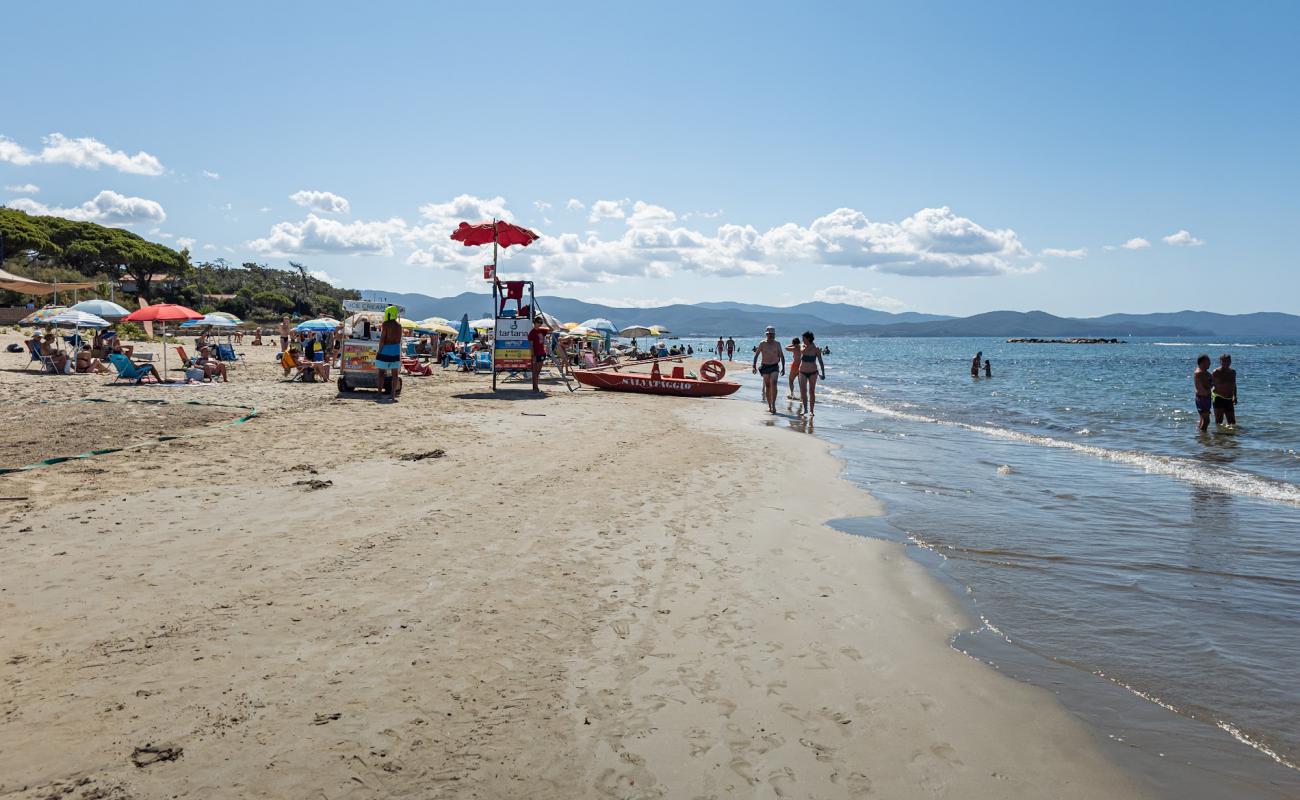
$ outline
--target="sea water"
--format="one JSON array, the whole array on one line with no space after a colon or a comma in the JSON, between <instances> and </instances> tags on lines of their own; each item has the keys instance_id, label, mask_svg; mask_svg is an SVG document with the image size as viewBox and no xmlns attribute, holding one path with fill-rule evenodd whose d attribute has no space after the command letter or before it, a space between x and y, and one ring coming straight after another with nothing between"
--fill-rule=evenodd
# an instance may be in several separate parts
<instances>
[{"instance_id":1,"label":"sea water","mask_svg":"<svg viewBox=\"0 0 1300 800\"><path fill-rule=\"evenodd\" d=\"M1300 341L1260 339L1135 339L1116 345L1014 344L992 339L828 339L827 380L818 386L818 413L811 428L794 416L782 380L779 424L823 436L838 446L847 476L886 503L884 519L842 521L847 532L898 539L963 598L981 625L955 638L953 645L1021 679L1047 687L1170 796L1300 796L1300 407ZM1197 433L1191 372L1200 353L1232 353L1239 388L1238 427ZM735 400L758 403L758 389L747 368L753 342L745 341L732 374L747 384ZM978 350L991 362L993 378L971 378L970 361Z\"/></svg>"}]
</instances>

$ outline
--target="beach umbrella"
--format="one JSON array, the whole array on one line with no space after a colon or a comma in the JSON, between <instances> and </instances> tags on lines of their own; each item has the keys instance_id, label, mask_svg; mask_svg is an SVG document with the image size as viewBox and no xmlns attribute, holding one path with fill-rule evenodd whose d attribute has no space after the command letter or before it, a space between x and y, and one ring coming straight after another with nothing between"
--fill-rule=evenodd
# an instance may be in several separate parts
<instances>
[{"instance_id":1,"label":"beach umbrella","mask_svg":"<svg viewBox=\"0 0 1300 800\"><path fill-rule=\"evenodd\" d=\"M659 337L669 336L672 334L671 330L664 326L660 325L652 325L649 329L652 335Z\"/></svg>"},{"instance_id":2,"label":"beach umbrella","mask_svg":"<svg viewBox=\"0 0 1300 800\"><path fill-rule=\"evenodd\" d=\"M557 331L562 330L562 324L559 319L548 313L538 310L535 315L543 316L544 324L553 331Z\"/></svg>"},{"instance_id":3,"label":"beach umbrella","mask_svg":"<svg viewBox=\"0 0 1300 800\"><path fill-rule=\"evenodd\" d=\"M240 318L233 314L228 312L217 311L207 315L210 317L220 317L225 318L233 322L237 325L243 322Z\"/></svg>"},{"instance_id":4,"label":"beach umbrella","mask_svg":"<svg viewBox=\"0 0 1300 800\"><path fill-rule=\"evenodd\" d=\"M490 330L495 328L495 319L491 318L483 318L469 322L469 325L476 330Z\"/></svg>"},{"instance_id":5,"label":"beach umbrella","mask_svg":"<svg viewBox=\"0 0 1300 800\"><path fill-rule=\"evenodd\" d=\"M455 241L459 241L466 246L480 246L489 243L493 243L493 253L492 276L496 276L498 257L498 247L508 247L512 245L527 246L540 237L535 231L507 222L494 219L490 222L472 224L461 222L455 231L451 232L450 238Z\"/></svg>"},{"instance_id":6,"label":"beach umbrella","mask_svg":"<svg viewBox=\"0 0 1300 800\"><path fill-rule=\"evenodd\" d=\"M101 329L109 327L111 323L96 315L70 308L47 319L46 324L68 327Z\"/></svg>"},{"instance_id":7,"label":"beach umbrella","mask_svg":"<svg viewBox=\"0 0 1300 800\"><path fill-rule=\"evenodd\" d=\"M208 314L199 319L187 321L178 326L185 329L200 327L233 328L238 326L238 321L233 321L226 317L215 314Z\"/></svg>"},{"instance_id":8,"label":"beach umbrella","mask_svg":"<svg viewBox=\"0 0 1300 800\"><path fill-rule=\"evenodd\" d=\"M21 319L17 324L20 325L43 325L50 324L48 319L70 310L64 306L49 306L35 311Z\"/></svg>"},{"instance_id":9,"label":"beach umbrella","mask_svg":"<svg viewBox=\"0 0 1300 800\"><path fill-rule=\"evenodd\" d=\"M419 327L427 329L433 329L434 326L441 325L447 326L451 324L446 318L432 316L424 319L419 322Z\"/></svg>"},{"instance_id":10,"label":"beach umbrella","mask_svg":"<svg viewBox=\"0 0 1300 800\"><path fill-rule=\"evenodd\" d=\"M601 318L593 318L580 323L581 326L589 329L611 334L616 335L620 332L609 319Z\"/></svg>"},{"instance_id":11,"label":"beach umbrella","mask_svg":"<svg viewBox=\"0 0 1300 800\"><path fill-rule=\"evenodd\" d=\"M120 319L130 314L129 310L111 301L100 299L91 299L74 304L71 309L84 312L106 319Z\"/></svg>"},{"instance_id":12,"label":"beach umbrella","mask_svg":"<svg viewBox=\"0 0 1300 800\"><path fill-rule=\"evenodd\" d=\"M427 320L421 322L418 330L426 331L445 336L455 336L458 332L457 328L445 323L431 323Z\"/></svg>"},{"instance_id":13,"label":"beach umbrella","mask_svg":"<svg viewBox=\"0 0 1300 800\"><path fill-rule=\"evenodd\" d=\"M565 330L571 330L579 326L577 322L564 322L561 327Z\"/></svg>"},{"instance_id":14,"label":"beach umbrella","mask_svg":"<svg viewBox=\"0 0 1300 800\"><path fill-rule=\"evenodd\" d=\"M399 317L398 320L400 326L406 330L413 330L420 327L420 323L406 318Z\"/></svg>"},{"instance_id":15,"label":"beach umbrella","mask_svg":"<svg viewBox=\"0 0 1300 800\"><path fill-rule=\"evenodd\" d=\"M469 343L474 341L474 334L466 313L461 320L457 334L457 343Z\"/></svg>"},{"instance_id":16,"label":"beach umbrella","mask_svg":"<svg viewBox=\"0 0 1300 800\"><path fill-rule=\"evenodd\" d=\"M634 325L625 328L618 332L619 336L625 338L633 338L649 336L653 334L653 328L638 325Z\"/></svg>"},{"instance_id":17,"label":"beach umbrella","mask_svg":"<svg viewBox=\"0 0 1300 800\"><path fill-rule=\"evenodd\" d=\"M299 323L294 329L296 332L331 331L335 330L340 322L331 318L316 318Z\"/></svg>"},{"instance_id":18,"label":"beach umbrella","mask_svg":"<svg viewBox=\"0 0 1300 800\"><path fill-rule=\"evenodd\" d=\"M167 344L166 321L179 322L197 319L202 319L204 315L187 307L175 304L164 303L153 305L148 305L133 312L126 317L124 321L133 322L158 322L162 324L163 354L163 375L167 373Z\"/></svg>"}]
</instances>

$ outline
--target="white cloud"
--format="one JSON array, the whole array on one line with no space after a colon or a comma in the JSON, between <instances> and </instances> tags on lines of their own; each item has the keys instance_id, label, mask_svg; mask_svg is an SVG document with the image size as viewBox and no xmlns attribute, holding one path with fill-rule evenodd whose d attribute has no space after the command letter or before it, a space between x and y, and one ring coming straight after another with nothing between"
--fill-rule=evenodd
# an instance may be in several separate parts
<instances>
[{"instance_id":1,"label":"white cloud","mask_svg":"<svg viewBox=\"0 0 1300 800\"><path fill-rule=\"evenodd\" d=\"M338 287L342 285L341 281L323 270L308 271L308 274L312 277L329 284L334 287Z\"/></svg>"},{"instance_id":2,"label":"white cloud","mask_svg":"<svg viewBox=\"0 0 1300 800\"><path fill-rule=\"evenodd\" d=\"M89 221L111 226L128 226L139 223L160 223L166 219L165 211L159 202L143 198L124 196L111 190L103 190L90 200L76 207L64 208L47 206L29 198L21 198L11 202L9 206L32 214L56 216L79 221Z\"/></svg>"},{"instance_id":3,"label":"white cloud","mask_svg":"<svg viewBox=\"0 0 1300 800\"><path fill-rule=\"evenodd\" d=\"M300 206L327 213L334 213L347 214L350 210L350 205L347 199L331 192L314 190L300 190L288 196L292 201Z\"/></svg>"},{"instance_id":4,"label":"white cloud","mask_svg":"<svg viewBox=\"0 0 1300 800\"><path fill-rule=\"evenodd\" d=\"M267 213L271 211L271 208L265 206L258 209L260 213Z\"/></svg>"},{"instance_id":5,"label":"white cloud","mask_svg":"<svg viewBox=\"0 0 1300 800\"><path fill-rule=\"evenodd\" d=\"M544 213L552 208L552 204L548 202L542 201L534 201L533 204L536 209L540 212Z\"/></svg>"},{"instance_id":6,"label":"white cloud","mask_svg":"<svg viewBox=\"0 0 1300 800\"><path fill-rule=\"evenodd\" d=\"M1039 254L1046 257L1080 259L1086 257L1087 253L1087 247L1074 249L1052 248L1045 248Z\"/></svg>"},{"instance_id":7,"label":"white cloud","mask_svg":"<svg viewBox=\"0 0 1300 800\"><path fill-rule=\"evenodd\" d=\"M221 177L219 173L204 169L201 174L205 177L212 180L220 180Z\"/></svg>"},{"instance_id":8,"label":"white cloud","mask_svg":"<svg viewBox=\"0 0 1300 800\"><path fill-rule=\"evenodd\" d=\"M169 239L174 238L174 234L163 232L160 228L156 227L149 230L149 234L158 238L165 239Z\"/></svg>"},{"instance_id":9,"label":"white cloud","mask_svg":"<svg viewBox=\"0 0 1300 800\"><path fill-rule=\"evenodd\" d=\"M582 202L575 198L569 198L565 205L566 210L571 211L580 211L585 210L586 206Z\"/></svg>"},{"instance_id":10,"label":"white cloud","mask_svg":"<svg viewBox=\"0 0 1300 800\"><path fill-rule=\"evenodd\" d=\"M40 187L34 184L28 183L27 184L11 185L5 186L6 191L21 194L35 194L40 192Z\"/></svg>"},{"instance_id":11,"label":"white cloud","mask_svg":"<svg viewBox=\"0 0 1300 800\"><path fill-rule=\"evenodd\" d=\"M161 175L165 171L159 159L143 151L130 155L123 151L115 151L92 137L69 138L59 133L52 133L43 138L44 147L38 152L30 151L7 137L0 136L0 160L20 166L35 164L64 164L79 168L97 170L103 165L125 173L154 176Z\"/></svg>"},{"instance_id":12,"label":"white cloud","mask_svg":"<svg viewBox=\"0 0 1300 800\"><path fill-rule=\"evenodd\" d=\"M1118 246L1124 249L1133 250L1148 248L1150 247L1150 242L1142 237L1135 237Z\"/></svg>"},{"instance_id":13,"label":"white cloud","mask_svg":"<svg viewBox=\"0 0 1300 800\"><path fill-rule=\"evenodd\" d=\"M591 211L602 218L622 218L628 223L622 234L610 239L595 231L546 235L527 248L502 249L503 271L540 275L556 286L613 282L626 277L668 277L680 270L711 276L728 277L778 274L785 265L814 264L848 266L904 275L943 276L1021 274L1042 270L1041 263L1026 267L1017 261L1029 255L1012 229L988 229L945 208L924 209L899 222L873 222L854 209L837 209L805 226L790 222L762 232L750 225L723 224L710 232L684 226L675 212L649 203L613 200L594 203ZM447 203L425 205L420 211L431 223L406 229L400 237L414 248L405 261L411 265L457 269L473 275L490 256L481 248L466 248L448 239L459 219L510 218L503 198L484 199L463 195Z\"/></svg>"},{"instance_id":14,"label":"white cloud","mask_svg":"<svg viewBox=\"0 0 1300 800\"><path fill-rule=\"evenodd\" d=\"M182 249L189 250L193 250L194 246L196 243L196 239L189 237L178 237L176 241L178 246Z\"/></svg>"},{"instance_id":15,"label":"white cloud","mask_svg":"<svg viewBox=\"0 0 1300 800\"><path fill-rule=\"evenodd\" d=\"M1200 246L1204 244L1203 241L1193 236L1190 232L1185 229L1181 229L1175 233L1161 238L1165 243L1172 246Z\"/></svg>"},{"instance_id":16,"label":"white cloud","mask_svg":"<svg viewBox=\"0 0 1300 800\"><path fill-rule=\"evenodd\" d=\"M624 209L628 202L627 198L622 200L598 200L592 204L588 221L592 223L598 222L604 219L624 219L626 215Z\"/></svg>"},{"instance_id":17,"label":"white cloud","mask_svg":"<svg viewBox=\"0 0 1300 800\"><path fill-rule=\"evenodd\" d=\"M217 249L215 245L211 244L206 244L201 248L205 251L214 251Z\"/></svg>"},{"instance_id":18,"label":"white cloud","mask_svg":"<svg viewBox=\"0 0 1300 800\"><path fill-rule=\"evenodd\" d=\"M636 201L631 215L627 217L627 224L632 227L642 228L659 227L670 225L677 221L677 214L661 206L648 204L641 201Z\"/></svg>"},{"instance_id":19,"label":"white cloud","mask_svg":"<svg viewBox=\"0 0 1300 800\"><path fill-rule=\"evenodd\" d=\"M389 256L393 254L393 239L408 230L406 223L398 217L387 220L345 222L312 214L300 222L287 221L276 223L266 237L249 241L247 246L257 252L269 255L328 254L372 255Z\"/></svg>"},{"instance_id":20,"label":"white cloud","mask_svg":"<svg viewBox=\"0 0 1300 800\"><path fill-rule=\"evenodd\" d=\"M878 295L869 291L854 289L840 285L832 285L818 290L813 293L812 300L833 303L839 303L881 310L898 311L905 309L906 305L902 301L892 297Z\"/></svg>"}]
</instances>

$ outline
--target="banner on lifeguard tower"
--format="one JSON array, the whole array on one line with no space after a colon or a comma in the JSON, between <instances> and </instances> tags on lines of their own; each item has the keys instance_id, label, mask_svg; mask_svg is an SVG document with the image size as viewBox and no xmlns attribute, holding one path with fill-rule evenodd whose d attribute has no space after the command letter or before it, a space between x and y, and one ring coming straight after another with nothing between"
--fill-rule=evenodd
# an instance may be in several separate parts
<instances>
[{"instance_id":1,"label":"banner on lifeguard tower","mask_svg":"<svg viewBox=\"0 0 1300 800\"><path fill-rule=\"evenodd\" d=\"M531 347L527 337L533 323L528 318L506 317L496 317L494 349L494 361L496 370L525 370L531 368Z\"/></svg>"},{"instance_id":2,"label":"banner on lifeguard tower","mask_svg":"<svg viewBox=\"0 0 1300 800\"><path fill-rule=\"evenodd\" d=\"M483 265L483 276L484 280L495 280L496 268L494 264Z\"/></svg>"}]
</instances>

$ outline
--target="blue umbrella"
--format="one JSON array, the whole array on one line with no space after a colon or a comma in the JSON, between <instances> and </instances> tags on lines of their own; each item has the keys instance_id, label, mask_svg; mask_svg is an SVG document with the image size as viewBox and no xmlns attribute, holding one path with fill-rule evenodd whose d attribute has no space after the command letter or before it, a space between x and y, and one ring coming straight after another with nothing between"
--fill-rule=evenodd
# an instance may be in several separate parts
<instances>
[{"instance_id":1,"label":"blue umbrella","mask_svg":"<svg viewBox=\"0 0 1300 800\"><path fill-rule=\"evenodd\" d=\"M469 343L474 341L475 337L474 333L470 326L467 313L462 318L457 336L457 343Z\"/></svg>"},{"instance_id":2,"label":"blue umbrella","mask_svg":"<svg viewBox=\"0 0 1300 800\"><path fill-rule=\"evenodd\" d=\"M305 321L296 326L294 330L298 332L329 331L335 330L339 322L329 319L319 318Z\"/></svg>"},{"instance_id":3,"label":"blue umbrella","mask_svg":"<svg viewBox=\"0 0 1300 800\"><path fill-rule=\"evenodd\" d=\"M111 301L100 299L89 299L71 306L72 309L107 319L126 317L131 311Z\"/></svg>"}]
</instances>

